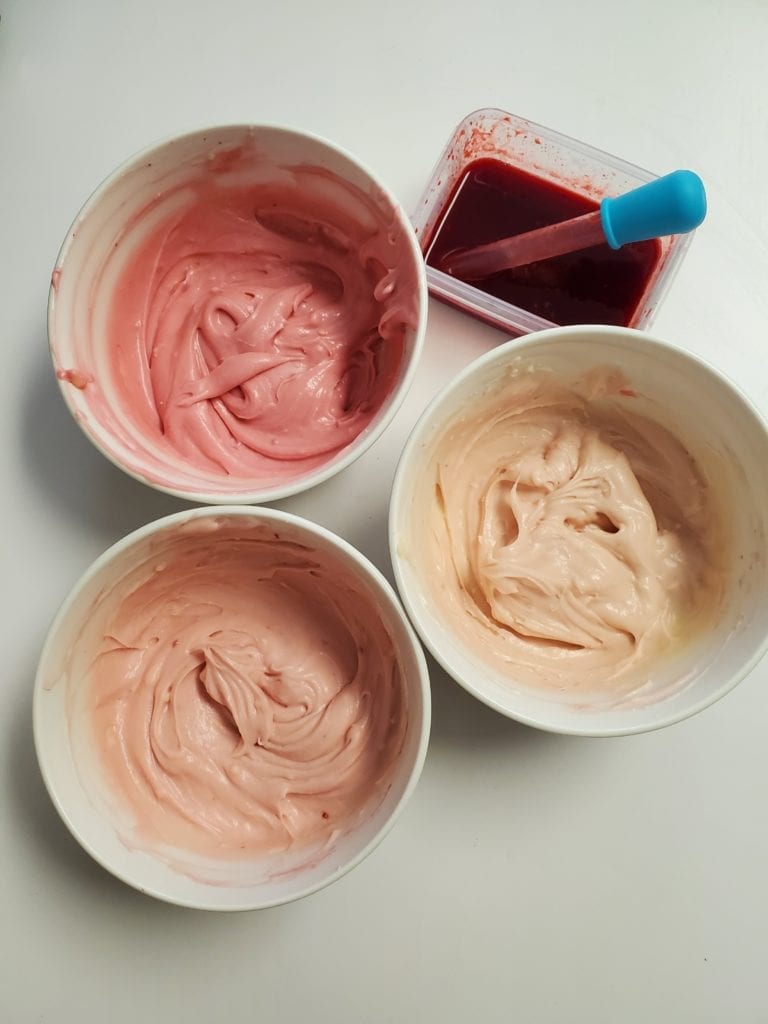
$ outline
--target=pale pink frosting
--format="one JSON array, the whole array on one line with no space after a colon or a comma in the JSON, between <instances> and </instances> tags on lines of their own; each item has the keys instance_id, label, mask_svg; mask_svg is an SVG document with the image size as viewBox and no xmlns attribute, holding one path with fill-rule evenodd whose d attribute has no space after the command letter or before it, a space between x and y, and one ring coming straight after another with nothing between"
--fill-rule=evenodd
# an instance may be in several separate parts
<instances>
[{"instance_id":1,"label":"pale pink frosting","mask_svg":"<svg viewBox=\"0 0 768 1024\"><path fill-rule=\"evenodd\" d=\"M653 658L707 628L720 601L724 582L718 518L710 488L683 444L661 425L633 411L634 394L618 372L605 369L565 385L549 372L515 373L495 391L478 397L469 411L449 424L435 441L429 463L414 496L413 529L403 549L419 568L428 590L452 630L475 655L514 681L575 693L595 691L628 692L640 685Z\"/></svg>"},{"instance_id":2,"label":"pale pink frosting","mask_svg":"<svg viewBox=\"0 0 768 1024\"><path fill-rule=\"evenodd\" d=\"M94 342L83 341L76 371L61 366L60 379L88 382L88 406L131 455L142 475L153 481L208 491L223 486L247 489L285 482L322 466L356 439L370 424L397 383L418 319L417 267L404 230L381 200L322 168L310 166L271 168L251 146L219 151L185 180L136 213L122 235L133 240L148 226L139 243L119 241L108 261L122 261L106 321L107 362L91 349ZM110 263L103 268L100 283L111 277Z\"/></svg>"},{"instance_id":3,"label":"pale pink frosting","mask_svg":"<svg viewBox=\"0 0 768 1024\"><path fill-rule=\"evenodd\" d=\"M132 840L152 849L172 848L207 857L246 857L327 842L377 807L387 790L407 729L406 697L397 654L372 596L335 558L297 543L279 539L272 530L221 523L213 534L193 527L162 535L151 558L120 580L104 599L113 605L103 642L88 677L93 732L104 771L117 799L133 820Z\"/></svg>"}]
</instances>

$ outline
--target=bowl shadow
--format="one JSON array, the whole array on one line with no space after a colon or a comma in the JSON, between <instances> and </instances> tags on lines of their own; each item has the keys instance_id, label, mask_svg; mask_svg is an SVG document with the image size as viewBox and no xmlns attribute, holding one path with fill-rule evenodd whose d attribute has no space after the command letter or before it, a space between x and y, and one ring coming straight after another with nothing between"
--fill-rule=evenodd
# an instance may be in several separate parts
<instances>
[{"instance_id":1,"label":"bowl shadow","mask_svg":"<svg viewBox=\"0 0 768 1024\"><path fill-rule=\"evenodd\" d=\"M41 357L33 365L33 373L23 397L20 437L19 441L24 459L43 501L56 506L57 514L64 517L76 528L98 536L105 546L150 521L192 506L187 503L138 482L115 466L95 448L79 428L65 405L53 372L46 343L35 342L41 350Z\"/></svg>"},{"instance_id":2,"label":"bowl shadow","mask_svg":"<svg viewBox=\"0 0 768 1024\"><path fill-rule=\"evenodd\" d=\"M582 742L582 738L552 733L523 724L505 716L481 702L452 679L431 655L427 654L432 696L432 725L430 745L434 752L449 755L454 748L461 748L463 753L477 752L480 756L508 751L510 755L519 755L528 749L534 748L540 752Z\"/></svg>"}]
</instances>

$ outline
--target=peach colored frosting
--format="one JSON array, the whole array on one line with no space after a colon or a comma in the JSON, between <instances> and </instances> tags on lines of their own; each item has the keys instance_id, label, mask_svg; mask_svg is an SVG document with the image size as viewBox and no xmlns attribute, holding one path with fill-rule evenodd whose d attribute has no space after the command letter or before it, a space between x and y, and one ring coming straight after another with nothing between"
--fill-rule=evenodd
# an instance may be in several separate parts
<instances>
[{"instance_id":1,"label":"peach colored frosting","mask_svg":"<svg viewBox=\"0 0 768 1024\"><path fill-rule=\"evenodd\" d=\"M601 370L567 386L547 372L513 374L497 391L483 396L440 434L414 502L414 528L407 546L452 630L479 657L514 681L579 693L599 689L633 690L652 657L705 628L717 606L723 585L716 516L709 487L685 447L664 427L632 410L634 395L616 371Z\"/></svg>"},{"instance_id":2,"label":"peach colored frosting","mask_svg":"<svg viewBox=\"0 0 768 1024\"><path fill-rule=\"evenodd\" d=\"M110 397L100 415L128 448L142 451L148 479L164 483L164 466L182 464L203 479L197 490L215 489L218 480L248 488L286 481L322 466L366 430L399 379L406 344L417 323L417 268L403 229L375 198L320 167L262 168L263 181L243 184L242 175L259 166L259 155L247 148L219 152L189 180L166 192L134 217L126 232L137 238L118 273L106 322L110 356L106 375L85 348L78 370L59 374L79 388L88 380L89 402L98 411L98 389Z\"/></svg>"},{"instance_id":3,"label":"peach colored frosting","mask_svg":"<svg viewBox=\"0 0 768 1024\"><path fill-rule=\"evenodd\" d=\"M263 530L222 524L214 537L193 524L162 539L152 558L118 582L101 648L89 675L91 716L99 757L118 800L131 813L139 841L148 846L170 847L205 856L243 857L329 841L379 804L385 794L405 736L407 711L398 658L372 599L348 571L327 555Z\"/></svg>"}]
</instances>

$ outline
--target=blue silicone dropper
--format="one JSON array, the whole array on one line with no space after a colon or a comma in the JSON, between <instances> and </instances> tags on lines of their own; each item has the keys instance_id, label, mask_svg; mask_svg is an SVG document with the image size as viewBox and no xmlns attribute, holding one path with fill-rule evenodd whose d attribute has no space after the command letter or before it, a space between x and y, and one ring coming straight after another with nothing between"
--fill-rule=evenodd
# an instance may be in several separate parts
<instances>
[{"instance_id":1,"label":"blue silicone dropper","mask_svg":"<svg viewBox=\"0 0 768 1024\"><path fill-rule=\"evenodd\" d=\"M637 188L617 198L605 198L600 205L601 224L607 243L616 250L626 243L669 235L686 233L698 227L704 220L707 207L704 186L699 176L690 170L677 170Z\"/></svg>"}]
</instances>

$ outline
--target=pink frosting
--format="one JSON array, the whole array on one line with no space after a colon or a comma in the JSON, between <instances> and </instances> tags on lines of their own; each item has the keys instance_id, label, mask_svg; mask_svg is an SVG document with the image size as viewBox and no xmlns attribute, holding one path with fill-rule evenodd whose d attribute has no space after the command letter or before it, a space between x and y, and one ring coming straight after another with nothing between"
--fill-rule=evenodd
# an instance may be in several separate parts
<instances>
[{"instance_id":1,"label":"pink frosting","mask_svg":"<svg viewBox=\"0 0 768 1024\"><path fill-rule=\"evenodd\" d=\"M86 388L93 378L88 374L76 369L63 369L57 371L57 379L68 382L81 391Z\"/></svg>"},{"instance_id":2,"label":"pink frosting","mask_svg":"<svg viewBox=\"0 0 768 1024\"><path fill-rule=\"evenodd\" d=\"M121 580L103 599L112 605L103 641L89 676L91 715L99 756L118 801L131 813L136 839L148 848L172 848L205 856L244 857L327 842L376 808L385 794L405 736L408 709L395 647L371 596L339 561L295 542L281 540L268 529L223 524L212 534L195 525L163 535L152 557Z\"/></svg>"},{"instance_id":3,"label":"pink frosting","mask_svg":"<svg viewBox=\"0 0 768 1024\"><path fill-rule=\"evenodd\" d=\"M107 362L89 341L82 344L77 371L62 367L61 380L91 380L87 399L95 415L133 456L142 475L155 482L214 491L224 483L245 489L285 482L321 467L365 431L398 381L405 352L417 323L418 271L404 231L384 202L319 167L262 168L261 179L242 181L260 167L260 156L248 146L220 152L196 168L193 177L162 193L133 217L102 271L100 282L110 280L121 259L106 320Z\"/></svg>"}]
</instances>

